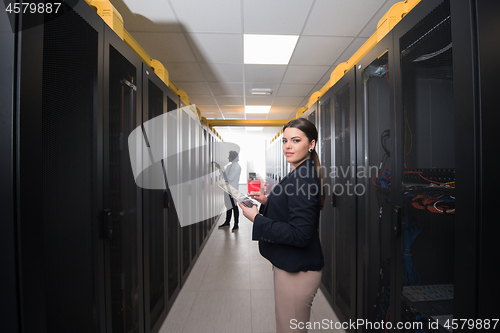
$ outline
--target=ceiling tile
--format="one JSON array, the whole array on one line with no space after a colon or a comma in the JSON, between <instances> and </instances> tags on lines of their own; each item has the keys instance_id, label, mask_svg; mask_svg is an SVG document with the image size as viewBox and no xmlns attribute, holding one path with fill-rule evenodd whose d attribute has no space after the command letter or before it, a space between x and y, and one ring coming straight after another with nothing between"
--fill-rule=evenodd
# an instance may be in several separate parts
<instances>
[{"instance_id":1,"label":"ceiling tile","mask_svg":"<svg viewBox=\"0 0 500 333\"><path fill-rule=\"evenodd\" d=\"M213 96L209 95L190 95L188 94L189 99L192 104L201 105L217 105Z\"/></svg>"},{"instance_id":2,"label":"ceiling tile","mask_svg":"<svg viewBox=\"0 0 500 333\"><path fill-rule=\"evenodd\" d=\"M307 101L303 96L299 96L297 97L276 97L273 104L274 105L281 106L279 105L292 106L296 106L301 104L302 103L307 103Z\"/></svg>"},{"instance_id":3,"label":"ceiling tile","mask_svg":"<svg viewBox=\"0 0 500 333\"><path fill-rule=\"evenodd\" d=\"M169 33L147 32L131 32L132 37L135 39L148 54L152 59L161 59L166 62L197 62L183 33Z\"/></svg>"},{"instance_id":4,"label":"ceiling tile","mask_svg":"<svg viewBox=\"0 0 500 333\"><path fill-rule=\"evenodd\" d=\"M209 86L206 82L183 82L179 84L178 88L184 90L189 96L194 95L211 95L212 93Z\"/></svg>"},{"instance_id":5,"label":"ceiling tile","mask_svg":"<svg viewBox=\"0 0 500 333\"><path fill-rule=\"evenodd\" d=\"M232 63L237 64L243 62L243 39L241 34L199 34L193 33L189 35L190 42L194 53L198 61L209 63Z\"/></svg>"},{"instance_id":6,"label":"ceiling tile","mask_svg":"<svg viewBox=\"0 0 500 333\"><path fill-rule=\"evenodd\" d=\"M282 84L279 89L276 95L279 96L304 96L310 93L314 87L314 85L312 84Z\"/></svg>"},{"instance_id":7,"label":"ceiling tile","mask_svg":"<svg viewBox=\"0 0 500 333\"><path fill-rule=\"evenodd\" d=\"M220 105L244 105L244 101L243 96L238 97L236 96L216 96L217 104Z\"/></svg>"},{"instance_id":8,"label":"ceiling tile","mask_svg":"<svg viewBox=\"0 0 500 333\"><path fill-rule=\"evenodd\" d=\"M289 66L283 80L283 83L313 84L317 84L319 78L323 76L330 68L330 66Z\"/></svg>"},{"instance_id":9,"label":"ceiling tile","mask_svg":"<svg viewBox=\"0 0 500 333\"><path fill-rule=\"evenodd\" d=\"M240 114L244 114L244 106L231 106L224 105L220 106L220 108L223 113Z\"/></svg>"},{"instance_id":10,"label":"ceiling tile","mask_svg":"<svg viewBox=\"0 0 500 333\"><path fill-rule=\"evenodd\" d=\"M289 34L296 35L300 34L312 4L313 0L253 0L251 1L244 1L244 33L249 34Z\"/></svg>"},{"instance_id":11,"label":"ceiling tile","mask_svg":"<svg viewBox=\"0 0 500 333\"><path fill-rule=\"evenodd\" d=\"M286 115L288 114L280 114L282 113L274 114L269 114L267 118L265 119L274 120L280 120L289 119L293 117L295 117L295 112L291 112L293 113ZM280 127L276 133L273 134L276 135L281 129Z\"/></svg>"},{"instance_id":12,"label":"ceiling tile","mask_svg":"<svg viewBox=\"0 0 500 333\"><path fill-rule=\"evenodd\" d=\"M190 0L170 0L171 3L180 23L187 32L220 32L241 33L242 26L241 19L241 12L240 1L228 0L194 1Z\"/></svg>"},{"instance_id":13,"label":"ceiling tile","mask_svg":"<svg viewBox=\"0 0 500 333\"><path fill-rule=\"evenodd\" d=\"M167 70L169 74L169 79L173 81L176 85L181 83L183 81L189 82L198 81L205 81L204 75L200 68L200 66L196 63L169 63L158 59L164 66Z\"/></svg>"},{"instance_id":14,"label":"ceiling tile","mask_svg":"<svg viewBox=\"0 0 500 333\"><path fill-rule=\"evenodd\" d=\"M304 29L303 34L308 35L350 36L354 37L358 35L366 24L378 10L385 1L383 0L316 0L314 7Z\"/></svg>"},{"instance_id":15,"label":"ceiling tile","mask_svg":"<svg viewBox=\"0 0 500 333\"><path fill-rule=\"evenodd\" d=\"M287 116L295 112L296 107L292 106L279 106L273 105L271 109L270 114L277 115L285 115Z\"/></svg>"},{"instance_id":16,"label":"ceiling tile","mask_svg":"<svg viewBox=\"0 0 500 333\"><path fill-rule=\"evenodd\" d=\"M261 96L247 95L245 98L245 104L248 105L272 105L273 101L275 97L273 96L266 96L268 95Z\"/></svg>"},{"instance_id":17,"label":"ceiling tile","mask_svg":"<svg viewBox=\"0 0 500 333\"><path fill-rule=\"evenodd\" d=\"M287 66L281 65L249 65L244 65L245 77L245 81L248 82L276 83L280 83L282 80Z\"/></svg>"},{"instance_id":18,"label":"ceiling tile","mask_svg":"<svg viewBox=\"0 0 500 333\"><path fill-rule=\"evenodd\" d=\"M340 37L318 36L301 36L290 61L290 65L326 65L330 66L335 62L352 40L352 37ZM314 53L310 51L314 49Z\"/></svg>"},{"instance_id":19,"label":"ceiling tile","mask_svg":"<svg viewBox=\"0 0 500 333\"><path fill-rule=\"evenodd\" d=\"M214 95L243 95L244 92L242 83L222 83L210 82L209 85L211 90Z\"/></svg>"},{"instance_id":20,"label":"ceiling tile","mask_svg":"<svg viewBox=\"0 0 500 333\"><path fill-rule=\"evenodd\" d=\"M202 63L201 66L202 69L207 81L212 82L243 82L243 65L233 64L208 64Z\"/></svg>"},{"instance_id":21,"label":"ceiling tile","mask_svg":"<svg viewBox=\"0 0 500 333\"><path fill-rule=\"evenodd\" d=\"M111 2L118 11L122 17L124 22L124 28L128 31L147 31L176 32L181 32L182 30L171 7L167 1L147 1L125 0L111 0Z\"/></svg>"},{"instance_id":22,"label":"ceiling tile","mask_svg":"<svg viewBox=\"0 0 500 333\"><path fill-rule=\"evenodd\" d=\"M224 119L245 119L244 113L239 113L223 112Z\"/></svg>"}]
</instances>

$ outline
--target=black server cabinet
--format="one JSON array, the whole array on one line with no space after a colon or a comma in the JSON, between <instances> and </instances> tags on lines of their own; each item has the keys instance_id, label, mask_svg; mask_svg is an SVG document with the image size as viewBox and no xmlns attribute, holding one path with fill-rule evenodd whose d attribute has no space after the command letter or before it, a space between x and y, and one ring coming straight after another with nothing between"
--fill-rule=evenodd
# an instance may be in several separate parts
<instances>
[{"instance_id":1,"label":"black server cabinet","mask_svg":"<svg viewBox=\"0 0 500 333\"><path fill-rule=\"evenodd\" d=\"M203 200L202 204L200 208L206 215L204 216L209 216L209 205L208 200L209 192L208 194L209 186L209 181L207 177L209 173L209 165L210 161L208 157L208 137L207 130L204 126L201 130L202 132L202 136L200 140L201 150L201 166L200 175L205 177L202 186L201 191L205 194ZM210 217L203 221L203 237L206 238L208 237L210 229Z\"/></svg>"},{"instance_id":2,"label":"black server cabinet","mask_svg":"<svg viewBox=\"0 0 500 333\"><path fill-rule=\"evenodd\" d=\"M181 229L176 207L169 189L167 189L168 198L167 221L167 270L168 274L167 283L167 289L168 309L170 309L176 297L180 290L181 282L181 253L180 248L181 244L180 239L181 235L180 231ZM169 185L175 185L179 177L179 167L180 163L179 154L179 142L178 138L179 132L178 119L178 97L173 94L166 95L167 105L167 140L166 144L167 152L167 174L172 178Z\"/></svg>"},{"instance_id":3,"label":"black server cabinet","mask_svg":"<svg viewBox=\"0 0 500 333\"><path fill-rule=\"evenodd\" d=\"M396 235L393 245L394 272L391 276L391 317L393 322L404 321L415 323L420 315L424 323L440 321L438 329L442 331L481 331L493 328L499 291L494 275L499 260L494 248L494 235L498 233L497 213L492 198L495 183L487 182L486 175L493 174L496 146L494 135L499 116L496 110L496 79L499 73L496 64L500 51L494 40L500 28L497 17L500 7L496 1L446 1L422 1L394 30L394 52L401 54L396 61L395 137L397 141L392 174L392 193L395 207L399 207L394 216ZM415 284L422 290L437 289L442 293L432 301L420 301L407 291ZM411 231L416 226L417 236L405 234L409 223ZM417 277L413 282L407 277Z\"/></svg>"},{"instance_id":4,"label":"black server cabinet","mask_svg":"<svg viewBox=\"0 0 500 333\"><path fill-rule=\"evenodd\" d=\"M357 100L356 104L357 116L356 120L357 134L357 181L361 190L356 196L357 202L357 318L367 320L373 323L385 321L389 311L390 275L390 243L392 235L391 224L390 183L391 153L394 149L392 145L391 134L391 111L394 106L394 97L391 73L393 73L394 62L392 49L393 41L392 33L390 32L373 47L356 65ZM371 331L361 326L358 331Z\"/></svg>"},{"instance_id":5,"label":"black server cabinet","mask_svg":"<svg viewBox=\"0 0 500 333\"><path fill-rule=\"evenodd\" d=\"M330 170L332 165L332 102L329 90L319 101L318 113L319 123L318 129L319 133L319 147L318 151L321 165L325 173L323 176L326 189L324 193L326 197L324 207L320 214L320 238L325 262L325 266L322 271L322 282L321 287L329 303L333 305L333 272L334 268L333 253L333 234L334 224L332 218L333 214L332 197L331 189L333 180L330 176Z\"/></svg>"},{"instance_id":6,"label":"black server cabinet","mask_svg":"<svg viewBox=\"0 0 500 333\"><path fill-rule=\"evenodd\" d=\"M161 325L167 314L168 288L167 236L168 220L169 196L166 169L166 162L163 158L160 163L156 163L150 167L151 172L145 172L144 178L150 177L143 182L154 186L150 188L143 188L143 226L144 290L145 332L158 332ZM142 123L144 139L151 153L151 161L155 162L154 154L160 151L166 156L166 140L167 136L166 127L158 127L158 120L161 119L161 124L166 125L162 118L167 111L169 89L153 72L150 68L143 63L143 84Z\"/></svg>"},{"instance_id":7,"label":"black server cabinet","mask_svg":"<svg viewBox=\"0 0 500 333\"><path fill-rule=\"evenodd\" d=\"M500 70L497 64L500 57L500 46L494 41L500 30L498 16L500 9L500 2L492 0L482 1L477 0L459 4L452 1L451 5L453 32L465 30L460 40L453 39L454 47L458 50L453 59L456 79L462 82L473 81L476 89L472 90L461 84L455 86L456 105L457 115L456 122L461 134L464 128L470 128L475 124L474 130L469 132L476 134L474 141L470 134L468 142L464 142L467 138L457 135L457 171L457 183L463 179L467 188L462 189L462 185L457 191L457 212L462 205L471 206L469 216L457 215L457 241L463 238L469 240L467 246L457 248L457 258L470 258L473 253L471 234L477 235L476 239L480 240L477 250L478 255L477 266L477 300L473 302L474 292L471 287L474 281L470 275L469 268L459 259L455 264L460 273L468 278L464 281L459 280L456 293L464 305L470 302L477 304L477 320L482 320L484 329L487 321L498 316L498 300L500 296L500 287L495 276L496 268L500 266L500 257L496 248L496 237L500 232L500 226L497 222L498 216L495 191L498 187L498 178L491 176L495 174L498 159L494 152L498 151L497 128L500 119L498 109L497 79L500 74ZM476 22L477 49L476 56L478 66L474 67L475 73L473 79L470 76L471 36L470 22ZM476 201L471 203L467 196L472 187L476 187ZM457 308L458 318L472 318L471 314ZM479 166L475 171L471 164L471 156L475 156ZM475 113L471 116L469 107L474 100L477 104ZM475 234L470 231L471 221L477 221ZM476 149L473 154L469 149L476 143ZM462 64L469 65L467 70L463 69ZM461 10L468 5L469 11ZM471 93L479 91L476 96ZM472 259L468 263L475 263ZM477 331L481 328L476 325ZM468 23L464 24L465 19Z\"/></svg>"},{"instance_id":8,"label":"black server cabinet","mask_svg":"<svg viewBox=\"0 0 500 333\"><path fill-rule=\"evenodd\" d=\"M356 319L356 194L359 188L356 183L356 126L355 103L356 92L355 79L355 68L352 68L332 87L320 98L319 105L320 111L319 118L321 123L320 127L321 163L327 171L325 182L328 194L325 203L325 207L321 213L321 234L323 250L327 266L323 273L323 288L337 315L344 320Z\"/></svg>"},{"instance_id":9,"label":"black server cabinet","mask_svg":"<svg viewBox=\"0 0 500 333\"><path fill-rule=\"evenodd\" d=\"M190 156L189 169L187 178L190 182L188 190L189 192L189 198L187 204L189 205L191 237L191 262L195 263L198 253L199 245L198 230L200 226L198 220L197 191L198 191L195 180L196 180L197 168L199 167L198 162L197 148L198 132L198 125L195 119L189 116L189 145L188 152Z\"/></svg>"},{"instance_id":10,"label":"black server cabinet","mask_svg":"<svg viewBox=\"0 0 500 333\"><path fill-rule=\"evenodd\" d=\"M317 119L318 111L317 113L318 103L314 103L308 110L308 114L306 118L307 119L317 126L318 124Z\"/></svg>"},{"instance_id":11,"label":"black server cabinet","mask_svg":"<svg viewBox=\"0 0 500 333\"><path fill-rule=\"evenodd\" d=\"M12 182L13 219L1 224L15 229L1 236L9 238L4 244L10 247L9 255L18 262L5 268L19 279L13 291L20 297L9 306L18 306L14 311L18 316L9 319L6 324L11 328L14 321L18 332L102 332L104 298L100 298L102 286L94 273L99 270L99 219L102 202L100 183L102 175L97 166L101 159L100 143L103 137L98 135L99 119L102 115L102 82L99 75L102 71L102 36L103 22L86 3L80 3L72 8L63 2L55 15L16 15L16 22L19 26L15 33L16 48L7 63L15 64L14 80L5 78L10 94L3 102L12 102L2 112L2 126L8 125L12 136L11 147L11 172L2 169ZM3 51L14 50L8 46ZM10 121L3 121L10 114Z\"/></svg>"},{"instance_id":12,"label":"black server cabinet","mask_svg":"<svg viewBox=\"0 0 500 333\"><path fill-rule=\"evenodd\" d=\"M190 200L185 198L190 198L189 192L191 187L187 186L190 179L190 163L191 155L189 151L190 145L190 138L189 115L183 110L180 114L180 134L180 167L179 171L182 188L182 194L183 201L179 204L183 206L180 208L182 216L183 223L190 223L190 210L185 209L185 205L190 205ZM189 274L192 261L192 247L191 242L196 241L192 237L194 226L191 224L181 226L181 268L182 284L184 284ZM196 235L195 230L194 233Z\"/></svg>"},{"instance_id":13,"label":"black server cabinet","mask_svg":"<svg viewBox=\"0 0 500 333\"><path fill-rule=\"evenodd\" d=\"M3 213L3 220L0 224L0 242L1 246L0 264L3 269L1 278L3 282L0 286L0 294L3 295L0 305L0 319L4 325L5 330L11 332L17 332L21 330L18 322L19 314L19 301L17 297L18 284L17 277L17 249L15 211L14 203L15 199L15 167L14 128L16 116L14 99L15 93L14 87L16 81L15 44L17 37L15 22L16 14L10 14L6 11L1 11L0 16L0 61L0 71L5 76L0 85L0 99L2 103L2 110L0 114L0 158L0 171L2 175L2 186L0 186L0 208Z\"/></svg>"},{"instance_id":14,"label":"black server cabinet","mask_svg":"<svg viewBox=\"0 0 500 333\"><path fill-rule=\"evenodd\" d=\"M108 332L144 332L143 248L142 189L135 183L129 151L128 138L132 131L142 125L142 60L106 25L104 47L104 140L103 144L104 206L102 220L105 237L104 256L105 260L104 273L104 280L106 284L106 324ZM142 157L140 150L138 155Z\"/></svg>"},{"instance_id":15,"label":"black server cabinet","mask_svg":"<svg viewBox=\"0 0 500 333\"><path fill-rule=\"evenodd\" d=\"M393 209L394 236L392 245L391 304L390 314L393 324L401 322L414 324L420 322L424 330L434 329L428 324L438 321L443 324L452 316L458 304L454 299L455 282L459 279L459 274L455 274L456 248L460 246L456 241L456 217L460 212L455 212L455 174L456 130L454 100L454 71L453 56L454 50L452 40L462 36L452 36L450 1L422 1L394 29L395 74L395 90L394 129L391 133L396 143L390 172L391 182L391 205Z\"/></svg>"}]
</instances>

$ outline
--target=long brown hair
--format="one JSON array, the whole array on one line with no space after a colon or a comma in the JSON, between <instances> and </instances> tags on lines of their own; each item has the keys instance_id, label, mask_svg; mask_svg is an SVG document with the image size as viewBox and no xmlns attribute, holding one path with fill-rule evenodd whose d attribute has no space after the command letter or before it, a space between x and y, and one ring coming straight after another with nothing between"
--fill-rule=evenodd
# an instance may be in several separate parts
<instances>
[{"instance_id":1,"label":"long brown hair","mask_svg":"<svg viewBox=\"0 0 500 333\"><path fill-rule=\"evenodd\" d=\"M310 154L313 160L315 169L321 184L321 204L320 209L323 210L326 197L325 196L325 188L319 156L315 150L318 143L318 132L314 124L308 120L304 118L298 118L290 121L283 127L283 131L287 128L296 128L300 130L305 134L309 141L309 143L313 140L315 140L315 147Z\"/></svg>"}]
</instances>

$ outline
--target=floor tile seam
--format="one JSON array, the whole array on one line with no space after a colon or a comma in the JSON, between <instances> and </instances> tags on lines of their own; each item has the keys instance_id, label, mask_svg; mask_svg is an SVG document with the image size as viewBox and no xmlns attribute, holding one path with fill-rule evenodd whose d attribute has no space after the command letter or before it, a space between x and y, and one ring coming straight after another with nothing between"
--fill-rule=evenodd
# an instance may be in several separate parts
<instances>
[{"instance_id":1,"label":"floor tile seam","mask_svg":"<svg viewBox=\"0 0 500 333\"><path fill-rule=\"evenodd\" d=\"M197 291L196 290L196 295L193 301L189 310L189 314L187 315L187 319L185 323L181 333L191 333L189 332L185 332L188 326L189 321L194 307L196 303L199 296L199 291L200 293L199 287Z\"/></svg>"}]
</instances>

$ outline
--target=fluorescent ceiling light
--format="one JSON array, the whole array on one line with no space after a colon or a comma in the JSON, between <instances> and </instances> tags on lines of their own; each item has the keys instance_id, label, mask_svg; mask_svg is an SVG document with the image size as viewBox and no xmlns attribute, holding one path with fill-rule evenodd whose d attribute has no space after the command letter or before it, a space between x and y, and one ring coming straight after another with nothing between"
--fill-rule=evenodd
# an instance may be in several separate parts
<instances>
[{"instance_id":1,"label":"fluorescent ceiling light","mask_svg":"<svg viewBox=\"0 0 500 333\"><path fill-rule=\"evenodd\" d=\"M271 106L253 105L246 105L245 108L245 112L248 113L269 113Z\"/></svg>"},{"instance_id":2,"label":"fluorescent ceiling light","mask_svg":"<svg viewBox=\"0 0 500 333\"><path fill-rule=\"evenodd\" d=\"M293 52L299 36L293 35L254 35L244 34L244 63L247 64L276 64L274 65L288 64Z\"/></svg>"},{"instance_id":3,"label":"fluorescent ceiling light","mask_svg":"<svg viewBox=\"0 0 500 333\"><path fill-rule=\"evenodd\" d=\"M252 95L271 95L273 91L269 88L253 88L251 91Z\"/></svg>"}]
</instances>

